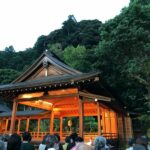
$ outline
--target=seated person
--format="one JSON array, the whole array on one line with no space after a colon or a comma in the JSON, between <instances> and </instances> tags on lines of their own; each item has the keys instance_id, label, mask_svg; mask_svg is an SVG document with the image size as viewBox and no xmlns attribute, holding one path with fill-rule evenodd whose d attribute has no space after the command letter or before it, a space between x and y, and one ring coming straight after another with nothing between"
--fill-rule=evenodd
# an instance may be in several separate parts
<instances>
[{"instance_id":1,"label":"seated person","mask_svg":"<svg viewBox=\"0 0 150 150\"><path fill-rule=\"evenodd\" d=\"M29 132L24 132L22 136L23 140L22 144L21 145L21 149L19 150L35 150L34 146L32 146L34 145L30 143L31 139L31 136Z\"/></svg>"}]
</instances>

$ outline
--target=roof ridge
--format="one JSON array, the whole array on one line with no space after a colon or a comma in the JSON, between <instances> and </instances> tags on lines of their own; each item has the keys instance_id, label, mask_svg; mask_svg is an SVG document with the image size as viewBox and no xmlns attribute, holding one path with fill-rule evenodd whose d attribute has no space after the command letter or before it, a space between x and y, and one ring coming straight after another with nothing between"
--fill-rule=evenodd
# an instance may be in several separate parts
<instances>
[{"instance_id":1,"label":"roof ridge","mask_svg":"<svg viewBox=\"0 0 150 150\"><path fill-rule=\"evenodd\" d=\"M37 69L38 69L43 62L44 61L44 57L46 57L50 60L48 60L50 64L51 63L53 65L58 67L69 74L80 74L81 72L72 68L69 66L55 54L53 52L46 50L34 61L35 62L31 65L30 66L26 71L25 71L17 78L13 81L10 83L15 83L24 81L26 79Z\"/></svg>"}]
</instances>

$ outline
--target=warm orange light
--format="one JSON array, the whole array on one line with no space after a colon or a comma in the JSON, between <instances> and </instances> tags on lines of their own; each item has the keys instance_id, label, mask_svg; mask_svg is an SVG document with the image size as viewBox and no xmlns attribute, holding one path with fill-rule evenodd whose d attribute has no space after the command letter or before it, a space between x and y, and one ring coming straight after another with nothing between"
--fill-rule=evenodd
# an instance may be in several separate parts
<instances>
[{"instance_id":1,"label":"warm orange light","mask_svg":"<svg viewBox=\"0 0 150 150\"><path fill-rule=\"evenodd\" d=\"M28 99L36 97L40 97L44 95L42 94L45 92L37 92L35 93L31 93L21 94L17 97L20 99L21 99L25 98Z\"/></svg>"},{"instance_id":2,"label":"warm orange light","mask_svg":"<svg viewBox=\"0 0 150 150\"><path fill-rule=\"evenodd\" d=\"M54 108L53 111L59 111L59 108Z\"/></svg>"},{"instance_id":3,"label":"warm orange light","mask_svg":"<svg viewBox=\"0 0 150 150\"><path fill-rule=\"evenodd\" d=\"M32 95L28 94L24 94L18 97L21 98L28 98L26 99L32 98Z\"/></svg>"},{"instance_id":4,"label":"warm orange light","mask_svg":"<svg viewBox=\"0 0 150 150\"><path fill-rule=\"evenodd\" d=\"M40 100L36 101L37 104L47 105L52 106L53 104L52 103Z\"/></svg>"},{"instance_id":5,"label":"warm orange light","mask_svg":"<svg viewBox=\"0 0 150 150\"><path fill-rule=\"evenodd\" d=\"M71 88L69 89L65 89L52 91L48 91L48 94L51 95L55 95L68 94L76 94L78 92L77 88Z\"/></svg>"}]
</instances>

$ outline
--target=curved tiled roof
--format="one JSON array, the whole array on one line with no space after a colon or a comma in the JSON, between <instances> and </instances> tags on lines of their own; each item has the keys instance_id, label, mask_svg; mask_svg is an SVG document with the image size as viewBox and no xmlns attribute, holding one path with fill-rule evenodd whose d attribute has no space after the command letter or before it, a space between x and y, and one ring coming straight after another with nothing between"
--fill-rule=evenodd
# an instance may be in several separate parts
<instances>
[{"instance_id":1,"label":"curved tiled roof","mask_svg":"<svg viewBox=\"0 0 150 150\"><path fill-rule=\"evenodd\" d=\"M5 105L0 104L0 112L7 112L12 111Z\"/></svg>"},{"instance_id":2,"label":"curved tiled roof","mask_svg":"<svg viewBox=\"0 0 150 150\"><path fill-rule=\"evenodd\" d=\"M39 67L43 64L43 60L46 58L47 61L51 64L52 64L60 69L65 71L69 73L67 74L82 74L81 72L72 68L66 64L56 56L56 55L49 51L44 51L46 52L43 52L40 56L26 71L16 79L11 83L13 83L25 81L27 77L28 77Z\"/></svg>"},{"instance_id":3,"label":"curved tiled roof","mask_svg":"<svg viewBox=\"0 0 150 150\"><path fill-rule=\"evenodd\" d=\"M81 82L87 80L93 79L101 74L97 73L86 73L84 74L67 75L60 75L53 77L50 76L37 79L25 81L26 82L13 83L5 85L1 85L0 88L0 93L4 91L15 90L26 89L31 88L29 89L33 88L37 88L43 86L49 86L47 87L52 86L54 86L58 84L62 84L60 85L62 86L69 83L70 84L78 82Z\"/></svg>"}]
</instances>

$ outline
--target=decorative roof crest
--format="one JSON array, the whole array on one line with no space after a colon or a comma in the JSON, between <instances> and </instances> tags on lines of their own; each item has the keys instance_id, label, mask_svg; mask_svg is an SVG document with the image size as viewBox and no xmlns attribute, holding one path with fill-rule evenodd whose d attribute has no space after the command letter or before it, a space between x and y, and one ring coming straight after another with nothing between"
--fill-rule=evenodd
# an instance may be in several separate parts
<instances>
[{"instance_id":1,"label":"decorative roof crest","mask_svg":"<svg viewBox=\"0 0 150 150\"><path fill-rule=\"evenodd\" d=\"M46 57L43 59L43 67L46 68L48 67L48 61Z\"/></svg>"}]
</instances>

